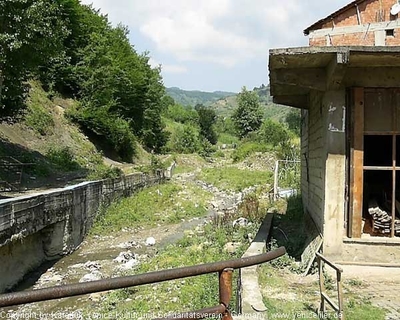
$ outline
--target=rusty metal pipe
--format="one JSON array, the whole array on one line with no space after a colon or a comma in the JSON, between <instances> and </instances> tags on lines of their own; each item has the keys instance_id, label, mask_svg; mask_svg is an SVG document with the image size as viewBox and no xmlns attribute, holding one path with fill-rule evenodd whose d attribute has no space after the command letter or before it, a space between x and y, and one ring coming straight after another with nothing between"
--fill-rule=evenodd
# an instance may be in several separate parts
<instances>
[{"instance_id":1,"label":"rusty metal pipe","mask_svg":"<svg viewBox=\"0 0 400 320\"><path fill-rule=\"evenodd\" d=\"M227 268L220 272L219 275L219 291L220 303L224 305L226 308L225 312L222 315L222 319L225 320L232 320L232 317L228 309L230 301L232 297L232 282L233 270L235 270L231 268Z\"/></svg>"},{"instance_id":2,"label":"rusty metal pipe","mask_svg":"<svg viewBox=\"0 0 400 320\"><path fill-rule=\"evenodd\" d=\"M205 308L200 310L199 310L188 312L181 313L177 314L172 314L171 316L164 318L158 318L153 320L168 320L172 319L187 320L199 319L210 318L215 318L220 315L224 314L225 311L226 313L226 307L222 304L219 305L214 307Z\"/></svg>"},{"instance_id":3,"label":"rusty metal pipe","mask_svg":"<svg viewBox=\"0 0 400 320\"><path fill-rule=\"evenodd\" d=\"M30 303L69 297L99 292L143 285L183 278L216 272L220 272L227 268L231 268L236 269L264 263L284 255L287 252L283 246L278 249L259 255L231 260L179 268L124 277L113 278L83 283L79 283L28 291L12 293L0 295L0 307L10 306Z\"/></svg>"},{"instance_id":4,"label":"rusty metal pipe","mask_svg":"<svg viewBox=\"0 0 400 320\"><path fill-rule=\"evenodd\" d=\"M219 295L220 303L228 307L232 296L232 281L233 269L231 268L227 268L220 272L219 275Z\"/></svg>"}]
</instances>

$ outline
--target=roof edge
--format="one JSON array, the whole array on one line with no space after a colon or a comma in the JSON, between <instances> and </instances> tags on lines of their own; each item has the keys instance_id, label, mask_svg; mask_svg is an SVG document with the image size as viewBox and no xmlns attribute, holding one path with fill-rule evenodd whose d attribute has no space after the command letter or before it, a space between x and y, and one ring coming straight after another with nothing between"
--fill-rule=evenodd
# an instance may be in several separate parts
<instances>
[{"instance_id":1,"label":"roof edge","mask_svg":"<svg viewBox=\"0 0 400 320\"><path fill-rule=\"evenodd\" d=\"M327 21L331 20L338 15L342 13L363 2L367 0L355 0L345 6L341 8L324 18L319 20L310 26L306 28L303 32L305 36L309 35L310 31L317 28L316 27L320 24L322 24Z\"/></svg>"}]
</instances>

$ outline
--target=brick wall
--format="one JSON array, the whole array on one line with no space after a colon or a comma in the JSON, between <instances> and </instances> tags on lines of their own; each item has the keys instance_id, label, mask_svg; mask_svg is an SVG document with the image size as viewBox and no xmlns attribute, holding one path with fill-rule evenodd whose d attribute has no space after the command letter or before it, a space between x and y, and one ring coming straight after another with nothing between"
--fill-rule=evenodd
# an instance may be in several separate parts
<instances>
[{"instance_id":1,"label":"brick wall","mask_svg":"<svg viewBox=\"0 0 400 320\"><path fill-rule=\"evenodd\" d=\"M302 191L304 208L306 209L313 219L320 231L323 231L323 224L324 220L323 216L324 206L324 174L325 161L324 134L323 118L326 116L322 107L322 93L316 93L312 92L310 95L310 109L303 114L302 149Z\"/></svg>"},{"instance_id":2,"label":"brick wall","mask_svg":"<svg viewBox=\"0 0 400 320\"><path fill-rule=\"evenodd\" d=\"M349 9L345 12L338 15L333 19L318 26L316 26L314 30L310 31L309 40L310 46L318 46L359 45L370 46L377 45L375 39L376 29L382 30L384 33L386 29L394 29L394 36L384 34L384 44L378 44L391 46L396 45L400 45L400 26L397 24L398 20L398 15L394 16L390 14L391 7L396 3L392 0L367 0L358 5L359 10L360 22L358 16L357 11L355 6Z\"/></svg>"}]
</instances>

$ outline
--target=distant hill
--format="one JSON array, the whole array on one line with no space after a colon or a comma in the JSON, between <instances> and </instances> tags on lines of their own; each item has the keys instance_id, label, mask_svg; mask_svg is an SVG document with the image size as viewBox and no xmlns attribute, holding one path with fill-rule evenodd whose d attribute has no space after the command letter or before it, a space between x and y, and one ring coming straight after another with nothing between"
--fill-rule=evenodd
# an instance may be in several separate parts
<instances>
[{"instance_id":1,"label":"distant hill","mask_svg":"<svg viewBox=\"0 0 400 320\"><path fill-rule=\"evenodd\" d=\"M279 121L283 120L288 112L290 111L290 107L274 104L270 95L270 86L261 85L260 87L256 87L252 90L257 92L260 98L260 101L265 111L265 117L273 119ZM232 114L233 110L237 108L237 95L222 98L215 102L210 105L210 107L214 108L217 114L223 116L229 116Z\"/></svg>"},{"instance_id":2,"label":"distant hill","mask_svg":"<svg viewBox=\"0 0 400 320\"><path fill-rule=\"evenodd\" d=\"M183 90L179 88L174 87L166 89L167 94L171 97L178 103L185 106L193 106L193 107L197 104L202 104L207 106L221 99L231 96L235 96L237 94L233 92L214 91L214 92L192 91Z\"/></svg>"}]
</instances>

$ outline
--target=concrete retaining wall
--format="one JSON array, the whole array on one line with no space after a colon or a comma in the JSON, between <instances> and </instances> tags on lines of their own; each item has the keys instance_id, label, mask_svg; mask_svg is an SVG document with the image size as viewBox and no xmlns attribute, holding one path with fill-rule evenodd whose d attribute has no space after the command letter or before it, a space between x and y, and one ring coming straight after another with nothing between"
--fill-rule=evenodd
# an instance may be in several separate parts
<instances>
[{"instance_id":1,"label":"concrete retaining wall","mask_svg":"<svg viewBox=\"0 0 400 320\"><path fill-rule=\"evenodd\" d=\"M133 194L138 189L161 182L163 177L152 177L142 174L132 174L115 179L87 182L61 189L53 190L38 194L29 195L10 199L0 200L0 292L6 291L22 280L25 274L40 266L46 260L55 259L72 252L79 246L90 229L101 205L107 205L115 199Z\"/></svg>"}]
</instances>

